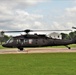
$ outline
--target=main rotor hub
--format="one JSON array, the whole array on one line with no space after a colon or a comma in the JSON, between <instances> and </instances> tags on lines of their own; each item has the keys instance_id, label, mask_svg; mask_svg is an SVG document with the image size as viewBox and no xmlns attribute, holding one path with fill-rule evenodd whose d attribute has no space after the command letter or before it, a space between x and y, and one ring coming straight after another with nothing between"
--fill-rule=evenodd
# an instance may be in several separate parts
<instances>
[{"instance_id":1,"label":"main rotor hub","mask_svg":"<svg viewBox=\"0 0 76 75\"><path fill-rule=\"evenodd\" d=\"M27 34L30 32L34 32L32 30L28 29L27 29L23 31Z\"/></svg>"}]
</instances>

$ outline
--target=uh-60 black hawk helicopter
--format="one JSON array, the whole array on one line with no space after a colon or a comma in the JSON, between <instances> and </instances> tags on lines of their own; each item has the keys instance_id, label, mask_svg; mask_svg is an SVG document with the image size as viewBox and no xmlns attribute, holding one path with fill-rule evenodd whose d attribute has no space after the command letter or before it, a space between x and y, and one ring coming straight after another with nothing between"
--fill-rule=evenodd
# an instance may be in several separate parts
<instances>
[{"instance_id":1,"label":"uh-60 black hawk helicopter","mask_svg":"<svg viewBox=\"0 0 76 75\"><path fill-rule=\"evenodd\" d=\"M39 34L41 35L37 34L29 34L29 32L32 32L37 31L35 32L42 31L71 31L69 30L33 30L25 29L27 30L19 31L4 31L0 32L3 34L4 33L12 33L19 32L23 32L27 33L24 35L16 36L9 39L6 43L1 46L11 48L17 48L21 51L24 51L22 50L26 47L38 47L51 46L61 46L61 45L65 46L69 49L71 48L67 46L70 44L76 44L76 37L70 40L56 39L50 38L52 37L48 37L45 35L43 35ZM76 29L75 27L72 28Z\"/></svg>"}]
</instances>

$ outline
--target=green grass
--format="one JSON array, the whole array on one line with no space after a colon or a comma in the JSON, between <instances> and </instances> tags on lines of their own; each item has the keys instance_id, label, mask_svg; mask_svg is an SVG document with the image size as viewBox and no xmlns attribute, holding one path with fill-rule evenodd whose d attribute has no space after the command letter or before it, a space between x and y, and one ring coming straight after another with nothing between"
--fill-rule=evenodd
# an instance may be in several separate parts
<instances>
[{"instance_id":1,"label":"green grass","mask_svg":"<svg viewBox=\"0 0 76 75\"><path fill-rule=\"evenodd\" d=\"M3 48L1 44L0 46L0 49L4 49L4 46Z\"/></svg>"},{"instance_id":2,"label":"green grass","mask_svg":"<svg viewBox=\"0 0 76 75\"><path fill-rule=\"evenodd\" d=\"M50 54L45 53L43 54L10 54L0 55L0 75L76 75L76 53L48 53Z\"/></svg>"}]
</instances>

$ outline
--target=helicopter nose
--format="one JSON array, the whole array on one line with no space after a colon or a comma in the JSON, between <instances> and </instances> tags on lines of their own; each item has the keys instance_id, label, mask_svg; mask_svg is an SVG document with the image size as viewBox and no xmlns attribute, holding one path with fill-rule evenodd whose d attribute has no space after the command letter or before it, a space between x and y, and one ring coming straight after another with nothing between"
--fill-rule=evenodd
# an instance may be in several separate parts
<instances>
[{"instance_id":1,"label":"helicopter nose","mask_svg":"<svg viewBox=\"0 0 76 75\"><path fill-rule=\"evenodd\" d=\"M12 47L10 43L10 45L8 44L4 44L2 45L3 47L12 48L13 46Z\"/></svg>"}]
</instances>

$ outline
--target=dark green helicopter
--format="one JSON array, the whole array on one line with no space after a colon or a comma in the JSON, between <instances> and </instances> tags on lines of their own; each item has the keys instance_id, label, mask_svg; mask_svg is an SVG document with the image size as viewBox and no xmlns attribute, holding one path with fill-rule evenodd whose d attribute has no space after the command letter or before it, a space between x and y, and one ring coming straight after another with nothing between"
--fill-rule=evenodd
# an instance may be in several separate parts
<instances>
[{"instance_id":1,"label":"dark green helicopter","mask_svg":"<svg viewBox=\"0 0 76 75\"><path fill-rule=\"evenodd\" d=\"M4 47L13 48L17 48L21 51L25 50L24 49L24 48L29 47L38 47L51 46L63 46L61 45L68 47L66 48L71 49L71 48L67 46L70 44L76 44L76 37L70 40L56 39L49 37L45 36L47 35L35 34L29 34L29 32L32 32L37 31L35 32L44 31L71 31L69 30L33 30L25 29L27 30L19 31L2 31L1 34L8 33L22 32L23 32L27 33L24 35L16 36L11 38L4 44L1 45ZM72 28L76 29L76 27L74 27Z\"/></svg>"}]
</instances>

